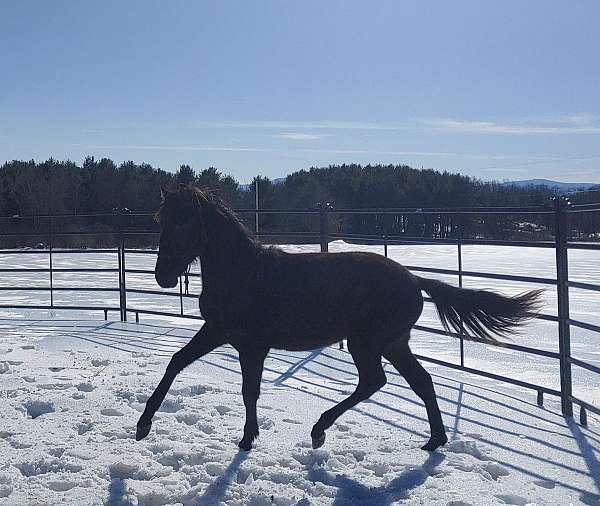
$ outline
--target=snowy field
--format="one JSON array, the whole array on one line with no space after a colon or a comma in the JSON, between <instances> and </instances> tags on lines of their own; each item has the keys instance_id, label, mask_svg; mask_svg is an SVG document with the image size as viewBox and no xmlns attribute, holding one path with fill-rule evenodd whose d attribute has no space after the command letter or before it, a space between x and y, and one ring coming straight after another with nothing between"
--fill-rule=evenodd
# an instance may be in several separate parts
<instances>
[{"instance_id":1,"label":"snowy field","mask_svg":"<svg viewBox=\"0 0 600 506\"><path fill-rule=\"evenodd\" d=\"M333 347L306 353L272 351L266 363L258 415L262 433L252 453L237 453L244 421L240 373L235 350L224 346L185 370L175 382L146 440L135 442L134 428L145 402L162 375L172 353L188 341L202 322L141 315L141 324L104 321L102 312L0 311L0 504L161 505L165 504L290 505L414 504L454 506L508 504L600 504L600 421L591 415L587 429L561 417L558 399L546 397L544 409L536 406L534 392L424 362L433 375L450 441L446 447L430 455L420 450L428 429L424 406L388 364L388 383L383 390L342 417L329 431L324 448L311 450L309 431L321 413L349 394L358 380L348 353ZM465 342L466 365L517 377L541 385L558 387L558 365L547 359ZM480 247L463 247L463 269L554 277L554 250ZM391 246L389 256L407 265L456 269L456 249L449 246ZM412 341L415 352L458 363L458 341L416 331ZM556 323L532 322L513 342L556 351ZM570 279L600 283L597 252L570 252ZM599 324L599 294L571 289L571 317ZM55 304L118 305L117 292L55 292ZM116 267L116 254L55 255L54 267ZM116 273L55 275L54 286L116 286ZM573 329L573 355L599 365L598 336ZM128 294L128 307L179 311L179 299ZM575 394L599 405L600 381L574 368ZM0 291L0 304L46 304L49 293ZM47 255L0 255L0 267L47 267ZM465 286L494 288L511 294L536 286L465 277ZM4 274L1 285L42 286L48 283L46 275L28 273ZM154 256L127 254L127 268L153 269ZM127 275L128 287L159 289L150 275ZM554 286L547 286L545 313L556 314ZM440 327L434 312L428 306L419 324ZM382 249L336 243L329 250L366 249ZM185 300L185 313L198 313L196 300ZM289 246L291 251L315 251L315 246ZM199 279L192 279L190 292L200 291Z\"/></svg>"},{"instance_id":2,"label":"snowy field","mask_svg":"<svg viewBox=\"0 0 600 506\"><path fill-rule=\"evenodd\" d=\"M430 365L450 439L449 445L430 455L418 448L428 436L425 409L399 376L386 364L389 381L383 390L342 417L329 431L324 448L311 450L309 431L321 412L350 393L358 380L348 354L334 347L307 353L273 351L267 361L259 407L260 437L252 453L236 451L244 420L239 364L234 350L225 346L185 370L174 383L146 440L135 442L133 426L172 354L195 332L191 326L175 326L152 320L142 324L98 321L36 320L15 317L2 319L0 416L0 504L145 505L182 504L273 505L368 505L415 504L453 506L510 504L537 505L599 504L600 468L600 430L594 418L587 429L562 419L557 402L547 401L545 409L537 407L532 393Z\"/></svg>"}]
</instances>

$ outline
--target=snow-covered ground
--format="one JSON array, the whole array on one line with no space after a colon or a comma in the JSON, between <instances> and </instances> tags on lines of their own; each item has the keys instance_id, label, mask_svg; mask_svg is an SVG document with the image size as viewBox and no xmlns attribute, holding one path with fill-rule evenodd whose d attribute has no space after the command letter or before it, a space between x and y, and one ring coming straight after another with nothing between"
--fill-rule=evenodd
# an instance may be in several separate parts
<instances>
[{"instance_id":1,"label":"snow-covered ground","mask_svg":"<svg viewBox=\"0 0 600 506\"><path fill-rule=\"evenodd\" d=\"M348 354L334 347L303 353L273 351L267 360L259 408L260 438L250 454L236 451L244 420L240 373L235 350L224 346L186 369L177 379L158 414L149 437L141 442L134 440L134 426L146 400L160 378L171 354L187 341L197 327L188 322L178 325L147 319L142 324L83 320L38 320L14 316L0 319L1 394L0 405L0 504L22 505L181 504L233 505L410 504L454 506L507 504L524 505L600 504L600 429L594 417L586 429L560 416L557 401L547 400L545 408L537 407L533 393L430 364L450 440L446 447L429 455L418 448L427 436L426 413L421 403L389 365L385 365L389 383L371 399L344 415L329 431L324 448L311 450L309 431L321 412L351 392L358 378Z\"/></svg>"},{"instance_id":2,"label":"snow-covered ground","mask_svg":"<svg viewBox=\"0 0 600 506\"><path fill-rule=\"evenodd\" d=\"M334 347L303 353L272 351L266 364L259 409L261 437L252 453L238 453L236 444L241 435L244 418L239 367L235 350L224 346L185 370L174 383L147 439L135 443L134 427L145 402L162 375L172 353L185 343L202 322L141 315L141 324L104 321L102 312L0 310L0 504L213 504L254 505L437 504L446 506L504 504L600 504L600 430L597 418L590 416L588 429L562 418L557 399L545 398L545 408L536 406L534 392L425 362L434 379L450 441L445 448L430 455L418 449L427 436L426 414L422 404L388 364L388 385L370 400L345 414L329 432L324 448L312 451L309 432L320 413L352 392L358 378L348 353ZM463 248L463 269L554 277L554 250L478 246ZM558 388L558 364L548 359L465 342L466 364L544 385ZM405 265L456 268L456 249L450 246L390 246L389 255ZM458 341L416 331L411 342L416 353L458 363ZM557 351L556 324L538 321L530 323L513 342ZM598 252L570 251L570 278L600 284ZM600 325L600 294L571 289L571 316ZM117 292L55 292L55 304L118 305ZM117 273L55 274L54 286L116 286ZM102 254L55 255L54 267L116 267L116 255ZM600 365L597 335L573 329L573 355ZM574 368L574 392L583 398L600 405L600 379ZM128 307L179 311L179 299L129 293ZM47 292L0 291L0 304L47 304ZM47 254L0 255L0 267L46 267ZM0 286L47 286L47 275L36 273L3 274ZM536 286L465 277L465 286L494 288L511 294ZM153 255L127 254L127 268L153 270ZM129 274L127 287L158 289L151 275ZM330 251L366 249L382 252L382 248L335 243L330 244ZM554 287L547 286L545 313L556 314ZM419 324L440 327L434 311L428 305ZM197 313L197 301L188 298L184 305L187 314ZM287 246L292 251L315 251L317 246ZM190 291L200 292L200 281L192 277ZM455 283L457 277L422 274Z\"/></svg>"}]
</instances>

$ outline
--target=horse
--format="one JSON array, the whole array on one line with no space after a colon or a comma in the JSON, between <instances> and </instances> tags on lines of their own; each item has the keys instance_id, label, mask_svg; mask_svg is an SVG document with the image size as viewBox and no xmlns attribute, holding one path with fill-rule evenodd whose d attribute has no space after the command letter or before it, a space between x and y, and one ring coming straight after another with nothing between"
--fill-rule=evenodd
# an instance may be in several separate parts
<instances>
[{"instance_id":1,"label":"horse","mask_svg":"<svg viewBox=\"0 0 600 506\"><path fill-rule=\"evenodd\" d=\"M335 344L346 338L348 350L358 371L358 384L352 394L322 414L311 430L312 447L316 449L325 443L325 433L344 412L370 397L387 383L381 357L391 363L425 405L431 437L421 448L431 452L448 442L431 377L414 356L409 346L410 331L421 315L424 303L423 290L431 297L445 330L461 333L465 339L493 344L537 313L540 289L509 297L491 291L460 288L443 282L414 275L405 267L381 255L367 252L321 253L289 253L272 246L264 246L247 230L234 213L212 196L193 186L181 184L162 191L162 202L156 216L160 229L159 250L155 270L155 281L163 288L175 287L179 277L195 261L200 261L202 284L199 306L205 323L190 341L173 355L160 382L148 400L136 428L136 441L145 438L151 429L152 419L178 373L197 359L225 344L231 344L238 351L242 377L242 393L246 418L239 448L248 452L259 433L256 410L265 358L271 348L298 351L307 351Z\"/></svg>"}]
</instances>

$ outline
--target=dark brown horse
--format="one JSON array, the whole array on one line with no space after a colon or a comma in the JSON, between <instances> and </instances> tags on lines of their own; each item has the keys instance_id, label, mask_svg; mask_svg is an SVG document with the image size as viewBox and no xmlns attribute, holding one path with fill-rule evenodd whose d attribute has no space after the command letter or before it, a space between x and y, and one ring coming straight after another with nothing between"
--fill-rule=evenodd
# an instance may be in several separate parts
<instances>
[{"instance_id":1,"label":"dark brown horse","mask_svg":"<svg viewBox=\"0 0 600 506\"><path fill-rule=\"evenodd\" d=\"M161 381L149 399L137 425L136 440L143 439L150 431L153 417L178 373L192 362L228 342L238 351L243 380L242 393L246 411L246 421L239 447L248 451L259 432L256 412L264 361L270 349L308 350L333 344L345 337L359 376L358 386L349 397L323 413L311 431L313 449L323 445L326 431L344 412L372 395L385 385L386 378L382 365L382 356L391 362L425 404L432 436L422 449L432 451L446 443L447 439L431 377L414 357L409 347L410 331L422 312L423 302L422 290L430 294L446 329L470 331L470 339L482 342L496 342L493 334L502 335L535 314L539 291L534 291L510 298L488 291L464 289L414 275L401 265L380 255L360 252L289 254L279 249L263 246L249 234L233 213L196 188L182 185L163 193L163 202L157 216L161 229L159 253L155 271L156 282L162 287L174 287L191 262L200 260L203 286L199 304L205 323L192 340L173 356Z\"/></svg>"}]
</instances>

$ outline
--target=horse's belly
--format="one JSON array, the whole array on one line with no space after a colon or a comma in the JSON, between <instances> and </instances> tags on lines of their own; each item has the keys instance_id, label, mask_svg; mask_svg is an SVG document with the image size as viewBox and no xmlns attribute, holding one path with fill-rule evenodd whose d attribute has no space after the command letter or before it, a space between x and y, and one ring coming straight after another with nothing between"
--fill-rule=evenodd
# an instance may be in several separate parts
<instances>
[{"instance_id":1,"label":"horse's belly","mask_svg":"<svg viewBox=\"0 0 600 506\"><path fill-rule=\"evenodd\" d=\"M272 348L283 349L291 351L304 351L311 350L331 345L342 340L344 337L340 337L308 335L303 338L300 336L283 336L282 338L273 340Z\"/></svg>"},{"instance_id":2,"label":"horse's belly","mask_svg":"<svg viewBox=\"0 0 600 506\"><path fill-rule=\"evenodd\" d=\"M345 322L337 321L318 322L308 317L306 318L284 318L278 319L274 325L262 329L265 336L272 347L282 349L299 351L300 350L309 350L330 345L348 337Z\"/></svg>"}]
</instances>

